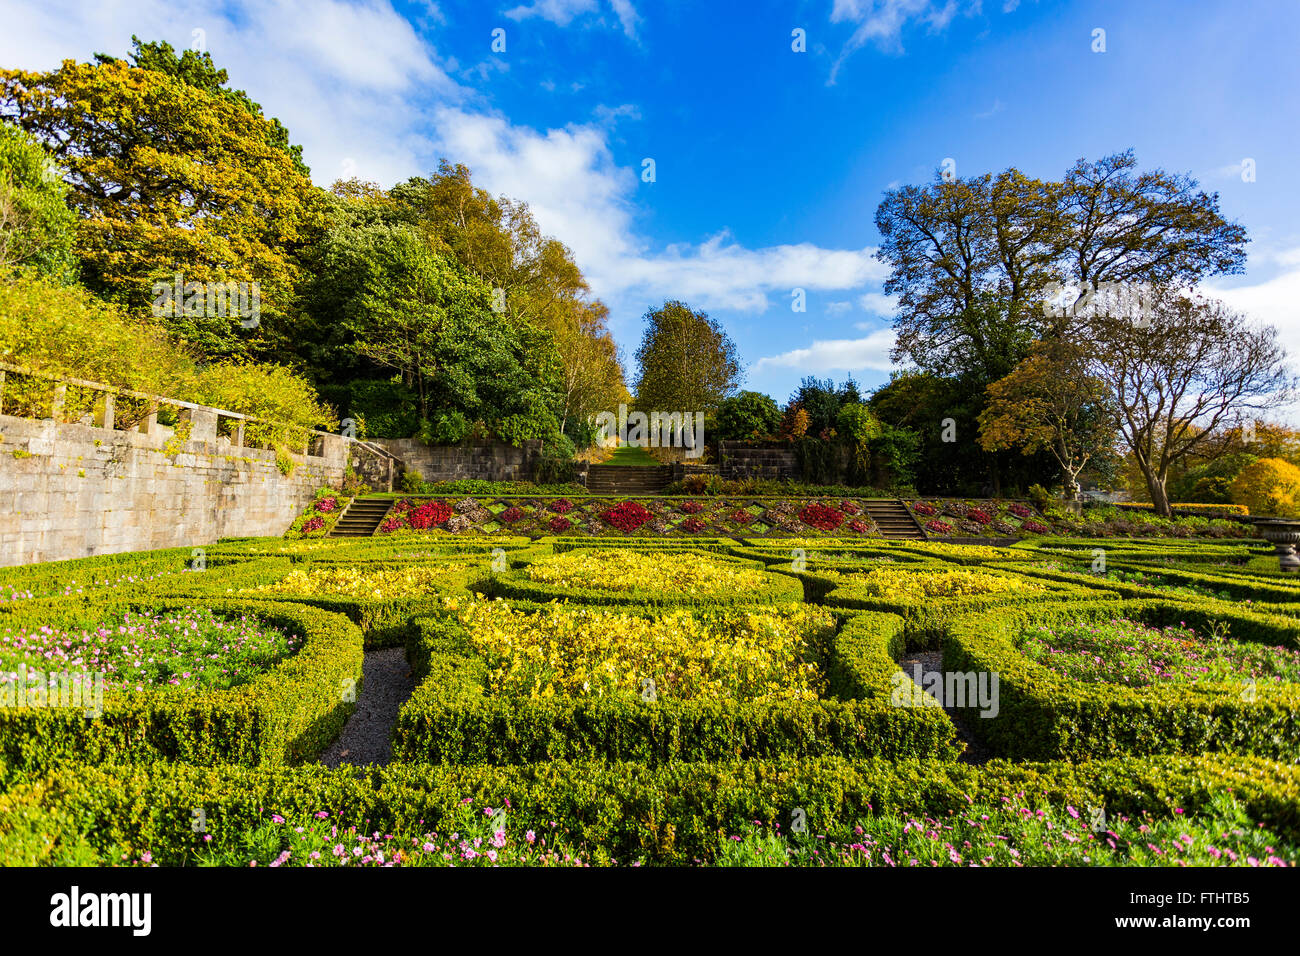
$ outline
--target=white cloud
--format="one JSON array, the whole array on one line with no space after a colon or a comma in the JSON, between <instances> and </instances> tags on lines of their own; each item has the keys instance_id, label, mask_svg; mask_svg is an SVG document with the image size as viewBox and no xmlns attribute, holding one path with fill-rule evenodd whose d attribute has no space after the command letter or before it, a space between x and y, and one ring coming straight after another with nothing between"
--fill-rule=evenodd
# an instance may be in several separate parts
<instances>
[{"instance_id":1,"label":"white cloud","mask_svg":"<svg viewBox=\"0 0 1300 956\"><path fill-rule=\"evenodd\" d=\"M1300 247L1275 254L1273 258L1278 261L1291 263L1291 268L1266 281L1252 285L1225 288L1218 283L1203 283L1202 290L1222 300L1233 308L1257 320L1274 326L1293 366L1300 367L1300 267Z\"/></svg>"},{"instance_id":2,"label":"white cloud","mask_svg":"<svg viewBox=\"0 0 1300 956\"><path fill-rule=\"evenodd\" d=\"M505 16L517 21L521 21L536 17L566 28L576 19L600 12L601 4L596 0L534 0L531 4L521 5L505 11ZM630 0L610 0L610 7L626 37L634 38L639 17ZM605 23L601 17L597 22Z\"/></svg>"},{"instance_id":3,"label":"white cloud","mask_svg":"<svg viewBox=\"0 0 1300 956\"><path fill-rule=\"evenodd\" d=\"M982 7L981 0L878 0L834 0L830 20L832 24L844 23L855 24L855 29L832 66L828 85L834 85L838 72L849 56L868 44L873 44L883 52L898 54L903 52L901 37L903 30L912 23L923 25L932 33L944 31L959 12L968 17L978 14ZM1017 4L1006 4L1003 12L1012 12Z\"/></svg>"},{"instance_id":4,"label":"white cloud","mask_svg":"<svg viewBox=\"0 0 1300 956\"><path fill-rule=\"evenodd\" d=\"M876 315L888 318L892 318L898 310L898 301L896 297L877 292L867 292L857 297L857 303L863 310ZM862 328L864 324L859 322L858 328Z\"/></svg>"},{"instance_id":5,"label":"white cloud","mask_svg":"<svg viewBox=\"0 0 1300 956\"><path fill-rule=\"evenodd\" d=\"M526 200L543 229L568 244L597 295L608 300L640 300L640 308L672 294L700 307L760 311L768 306L768 293L787 295L795 286L811 290L849 290L883 280L888 270L873 258L874 249L832 250L806 243L751 249L738 244L725 230L699 243L674 244L656 252L635 229L635 198L638 190L655 188L640 181L638 171L617 165L601 128L577 125L542 132L509 123L504 117L472 113L457 106L435 110L434 127L442 131L437 148L473 169L476 181L490 192Z\"/></svg>"},{"instance_id":6,"label":"white cloud","mask_svg":"<svg viewBox=\"0 0 1300 956\"><path fill-rule=\"evenodd\" d=\"M793 368L810 374L830 372L890 371L894 366L888 356L896 338L892 329L878 329L863 338L814 341L811 346L759 359L753 368L756 372L771 368Z\"/></svg>"}]
</instances>

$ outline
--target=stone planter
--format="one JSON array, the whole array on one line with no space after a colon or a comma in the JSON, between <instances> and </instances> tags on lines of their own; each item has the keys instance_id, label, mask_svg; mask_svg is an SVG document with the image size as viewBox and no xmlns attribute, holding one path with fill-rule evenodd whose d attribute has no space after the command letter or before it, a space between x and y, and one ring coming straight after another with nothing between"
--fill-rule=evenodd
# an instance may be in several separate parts
<instances>
[{"instance_id":1,"label":"stone planter","mask_svg":"<svg viewBox=\"0 0 1300 956\"><path fill-rule=\"evenodd\" d=\"M1286 519L1264 519L1253 522L1262 537L1274 545L1275 553L1278 557L1281 571L1288 573L1300 572L1300 558L1296 553L1296 545L1300 543L1300 522Z\"/></svg>"}]
</instances>

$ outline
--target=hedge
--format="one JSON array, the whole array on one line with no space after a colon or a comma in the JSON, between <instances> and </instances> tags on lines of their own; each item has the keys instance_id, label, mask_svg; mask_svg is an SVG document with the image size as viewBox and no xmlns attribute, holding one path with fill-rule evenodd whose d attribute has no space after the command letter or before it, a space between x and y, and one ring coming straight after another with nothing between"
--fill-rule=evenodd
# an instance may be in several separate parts
<instances>
[{"instance_id":1,"label":"hedge","mask_svg":"<svg viewBox=\"0 0 1300 956\"><path fill-rule=\"evenodd\" d=\"M187 571L195 559L194 548L174 548L143 552L131 552L4 568L0 568L0 612L9 610L28 599L8 600L10 591L31 592L34 598L61 596L69 584L82 583L84 593L106 592L113 589L119 579L125 577L149 579L124 582L136 591L151 587L158 577Z\"/></svg>"},{"instance_id":2,"label":"hedge","mask_svg":"<svg viewBox=\"0 0 1300 956\"><path fill-rule=\"evenodd\" d=\"M159 865L192 865L202 835L193 832L194 809L202 809L214 845L227 846L276 812L293 821L324 809L339 823L384 832L417 825L439 831L466 798L481 807L511 806L510 826L548 830L550 821L562 821L570 839L625 862L680 864L711 861L723 837L743 831L753 820L787 825L795 808L804 809L811 834L845 832L869 814L922 813L932 816L1012 799L1038 809L1101 807L1109 814L1195 817L1216 794L1231 791L1251 818L1290 840L1300 839L1300 772L1294 767L1252 758L1204 756L1111 759L1080 765L1045 763L972 765L921 760L845 760L832 757L663 765L552 762L528 767L393 765L367 773L322 768L162 766L63 767L0 798L0 865L53 865L72 862L118 862L107 857L114 850L150 851Z\"/></svg>"},{"instance_id":3,"label":"hedge","mask_svg":"<svg viewBox=\"0 0 1300 956\"><path fill-rule=\"evenodd\" d=\"M1018 759L1089 759L1121 753L1143 754L1233 751L1295 761L1300 758L1300 684L1258 684L1252 701L1245 699L1241 682L1130 687L1075 681L1026 658L1012 643L1027 626L1128 618L1159 627L1184 623L1201 630L1216 622L1227 623L1232 639L1300 647L1300 620L1241 611L1221 602L1180 602L1153 600L1059 602L961 615L947 623L942 643L945 672L999 674L999 711L995 717L970 719L966 726L998 755Z\"/></svg>"},{"instance_id":4,"label":"hedge","mask_svg":"<svg viewBox=\"0 0 1300 956\"><path fill-rule=\"evenodd\" d=\"M300 634L305 640L299 651L243 685L221 691L162 687L136 691L105 689L102 715L88 718L81 707L0 707L0 763L7 763L11 773L40 771L68 757L91 763L112 759L149 761L158 759L249 764L296 762L314 759L337 737L354 706L347 696L354 698L362 675L362 634L345 617L302 605L276 602L220 599L201 602L218 615L251 615L272 626ZM0 620L3 629L49 625L86 628L127 611L176 610L196 606L191 600L140 598L133 600L37 600Z\"/></svg>"},{"instance_id":5,"label":"hedge","mask_svg":"<svg viewBox=\"0 0 1300 956\"><path fill-rule=\"evenodd\" d=\"M237 567L211 572L200 581L198 577L167 588L164 592L169 596L187 597L207 604L214 598L235 598L304 604L344 615L363 631L366 649L399 646L405 641L411 617L441 609L443 598L450 594L463 593L490 573L490 563L483 559L482 566L452 575L438 583L435 591L392 598L370 599L341 596L252 591L251 589L276 582L294 570L310 570L317 562L292 562L286 558L270 558L245 563ZM354 566L364 571L409 568L418 562L319 562L324 567Z\"/></svg>"},{"instance_id":6,"label":"hedge","mask_svg":"<svg viewBox=\"0 0 1300 956\"><path fill-rule=\"evenodd\" d=\"M897 707L891 703L896 654L901 646L902 621L895 616L875 614L850 619L838 632L827 655L827 676L840 699L776 702L600 699L492 697L485 690L485 664L471 650L459 622L446 615L416 618L407 654L419 684L400 712L394 731L393 760L464 764L485 763L510 764L595 758L660 763L685 760L760 759L782 755L819 756L824 755L953 758L960 752L953 726L940 709Z\"/></svg>"}]
</instances>

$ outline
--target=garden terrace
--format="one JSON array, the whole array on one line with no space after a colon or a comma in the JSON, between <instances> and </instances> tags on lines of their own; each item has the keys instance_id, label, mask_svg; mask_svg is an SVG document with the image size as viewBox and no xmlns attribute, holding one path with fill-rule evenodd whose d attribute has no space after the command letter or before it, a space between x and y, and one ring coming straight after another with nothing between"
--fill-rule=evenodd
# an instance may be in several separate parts
<instances>
[{"instance_id":1,"label":"garden terrace","mask_svg":"<svg viewBox=\"0 0 1300 956\"><path fill-rule=\"evenodd\" d=\"M799 806L829 855L844 862L934 851L905 824L975 806L1027 860L1081 865L1082 855L1044 856L1042 833L1012 820L1004 796L1089 839L1070 812L1104 805L1119 843L1099 851L1128 866L1154 862L1139 833L1186 863L1230 862L1230 857L1293 860L1300 798L1293 762L1300 757L1299 684L1300 582L1210 560L1274 561L1259 543L1068 538L1006 548L809 533L801 536L459 535L428 531L363 539L237 539L209 546L200 565L183 549L10 570L0 580L28 585L33 595L0 604L0 632L108 632L127 615L201 615L240 618L287 637L250 640L237 675L189 687L205 670L149 673L181 685L105 691L103 716L92 720L66 708L17 707L0 711L0 859L61 862L75 852L169 861L248 862L262 839L305 852L319 811L346 826L367 821L408 841L403 863L422 865L434 820L479 833L464 806L509 807L502 858L537 866L564 856L592 863L726 863L764 858L804 860L804 842L771 834ZM407 656L415 686L396 709L387 765L364 774L316 766L356 708L371 673L362 655L397 652ZM913 660L950 676L998 675L995 698L978 707L925 684ZM1166 667L1110 640L1099 664L1089 663L1090 628L1116 619L1143 654L1168 649ZM170 808L221 794L208 808L213 843L203 847ZM521 838L541 820L556 821L557 858ZM111 808L134 799L150 809L103 828ZM1209 837L1234 828L1262 836L1274 849ZM976 838L970 851L986 866L1012 861ZM1114 580L1090 573L1093 545L1104 546Z\"/></svg>"}]
</instances>

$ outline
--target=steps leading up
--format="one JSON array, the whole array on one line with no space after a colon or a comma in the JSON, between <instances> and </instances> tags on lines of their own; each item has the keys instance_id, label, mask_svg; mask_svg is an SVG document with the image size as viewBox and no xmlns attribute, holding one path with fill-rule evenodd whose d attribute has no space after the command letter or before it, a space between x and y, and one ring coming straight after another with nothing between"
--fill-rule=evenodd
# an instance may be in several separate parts
<instances>
[{"instance_id":1,"label":"steps leading up","mask_svg":"<svg viewBox=\"0 0 1300 956\"><path fill-rule=\"evenodd\" d=\"M394 503L396 499L375 497L371 498L361 497L353 500L329 533L330 537L372 536Z\"/></svg>"},{"instance_id":2,"label":"steps leading up","mask_svg":"<svg viewBox=\"0 0 1300 956\"><path fill-rule=\"evenodd\" d=\"M601 495L652 495L658 493L671 482L671 467L666 465L656 466L593 465L589 467L587 485L589 493Z\"/></svg>"},{"instance_id":3,"label":"steps leading up","mask_svg":"<svg viewBox=\"0 0 1300 956\"><path fill-rule=\"evenodd\" d=\"M916 519L900 500L873 499L866 502L866 511L886 538L925 540L926 536Z\"/></svg>"}]
</instances>

